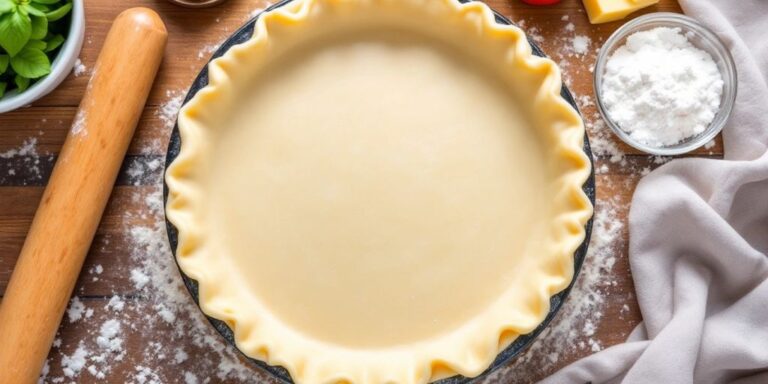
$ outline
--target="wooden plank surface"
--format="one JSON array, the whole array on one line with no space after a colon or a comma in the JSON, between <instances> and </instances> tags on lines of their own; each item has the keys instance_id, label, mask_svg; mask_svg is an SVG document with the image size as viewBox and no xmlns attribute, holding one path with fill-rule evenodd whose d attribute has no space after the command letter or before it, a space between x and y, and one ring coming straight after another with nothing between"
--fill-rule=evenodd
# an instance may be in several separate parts
<instances>
[{"instance_id":1,"label":"wooden plank surface","mask_svg":"<svg viewBox=\"0 0 768 384\"><path fill-rule=\"evenodd\" d=\"M164 154L178 102L217 45L266 4L263 0L231 0L222 6L205 10L182 9L160 0L86 0L87 29L85 43L80 57L87 71L79 76L71 75L58 89L30 107L0 115L0 296L4 291L45 184L85 88L88 77L111 21L121 10L138 5L155 8L167 23L170 39L161 70L76 289L77 301L60 328L60 340L51 352L45 382L117 382L156 383L215 382L250 383L271 381L264 371L237 355L208 325L183 289L164 239L162 210L158 208ZM578 0L568 0L557 6L545 8L528 7L517 0L487 0L488 4L524 27L553 59L560 63L566 82L576 95L596 149L598 211L596 240L573 294L550 329L530 349L499 372L483 380L487 382L534 382L572 361L624 340L640 319L627 258L626 217L635 185L642 175L669 160L645 155L619 142L601 125L594 107L591 70L598 47L622 22L591 26ZM714 144L695 152L695 156L721 157L723 148L718 138ZM573 50L573 39L579 35L590 39L589 52L584 55ZM662 1L647 11L681 11L675 1Z\"/></svg>"}]
</instances>

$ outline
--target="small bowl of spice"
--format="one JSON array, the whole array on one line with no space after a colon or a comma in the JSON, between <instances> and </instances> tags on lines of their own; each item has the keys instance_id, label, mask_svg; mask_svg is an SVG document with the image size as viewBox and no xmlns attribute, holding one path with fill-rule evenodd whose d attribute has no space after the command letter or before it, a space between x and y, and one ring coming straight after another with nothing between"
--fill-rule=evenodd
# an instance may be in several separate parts
<instances>
[{"instance_id":1,"label":"small bowl of spice","mask_svg":"<svg viewBox=\"0 0 768 384\"><path fill-rule=\"evenodd\" d=\"M676 155L689 152L710 142L723 128L733 108L737 86L736 68L728 50L713 32L689 17L672 13L653 13L635 19L622 26L608 39L599 52L595 68L594 84L598 109L607 125L627 144L644 152L657 155Z\"/></svg>"}]
</instances>

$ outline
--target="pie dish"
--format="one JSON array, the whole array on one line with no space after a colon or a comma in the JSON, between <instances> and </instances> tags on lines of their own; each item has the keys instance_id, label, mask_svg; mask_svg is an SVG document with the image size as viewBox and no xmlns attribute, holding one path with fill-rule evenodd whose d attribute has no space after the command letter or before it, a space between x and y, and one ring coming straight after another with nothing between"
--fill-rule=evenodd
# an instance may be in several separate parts
<instances>
[{"instance_id":1,"label":"pie dish","mask_svg":"<svg viewBox=\"0 0 768 384\"><path fill-rule=\"evenodd\" d=\"M461 4L452 0L296 0L259 17L253 38L233 48L209 65L209 83L182 108L178 121L183 147L167 171L168 219L178 229L177 262L185 274L199 283L199 303L205 314L224 321L233 331L238 348L248 356L285 367L296 382L422 383L454 375L475 376L487 368L499 352L519 336L533 331L548 314L550 298L568 286L573 276L573 253L585 239L585 226L593 211L582 186L590 175L590 161L582 149L585 128L577 113L560 95L560 73L552 61L533 56L522 30L494 23L494 14L482 3Z\"/></svg>"}]
</instances>

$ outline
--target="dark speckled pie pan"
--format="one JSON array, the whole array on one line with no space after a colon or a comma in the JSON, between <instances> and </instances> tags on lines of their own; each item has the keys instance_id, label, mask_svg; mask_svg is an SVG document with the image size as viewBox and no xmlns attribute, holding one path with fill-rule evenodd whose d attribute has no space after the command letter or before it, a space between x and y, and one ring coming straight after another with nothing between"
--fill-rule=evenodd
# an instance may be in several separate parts
<instances>
[{"instance_id":1,"label":"dark speckled pie pan","mask_svg":"<svg viewBox=\"0 0 768 384\"><path fill-rule=\"evenodd\" d=\"M563 304L574 283L584 261L591 233L592 219L585 226L586 236L584 241L574 254L574 278L570 285L564 290L551 298L550 303L550 309L544 321L531 333L518 337L512 344L500 352L490 367L481 376L486 375L503 366L525 350L532 342L545 328L554 317ZM220 57L231 47L249 40L253 34L254 26L259 15L257 15L227 39L214 54L212 59ZM287 371L281 367L271 366L259 360L249 359L254 363L285 383L293 383ZM208 84L208 73L206 65L198 74L185 98L185 104L200 90ZM166 167L178 156L181 143L177 124L172 133L166 158ZM235 346L233 331L223 322L208 316L208 319L217 331L231 344ZM184 282L195 302L199 304L198 283L181 272ZM594 170L591 174L584 186L583 190L594 206L595 200ZM170 244L175 257L175 251L178 244L177 230L170 222L166 221ZM456 376L436 382L442 384L470 383L473 379L460 376ZM560 94L574 109L578 110L575 101L567 88L563 86ZM511 25L512 21L494 11L496 20L500 24ZM542 57L546 57L539 47L529 39L534 55ZM588 139L585 134L584 143L584 150L591 160L592 156ZM284 0L269 7L266 11L280 7L294 0ZM164 185L164 198L167 202L168 190L167 185ZM468 2L473 0L458 0L462 2Z\"/></svg>"}]
</instances>

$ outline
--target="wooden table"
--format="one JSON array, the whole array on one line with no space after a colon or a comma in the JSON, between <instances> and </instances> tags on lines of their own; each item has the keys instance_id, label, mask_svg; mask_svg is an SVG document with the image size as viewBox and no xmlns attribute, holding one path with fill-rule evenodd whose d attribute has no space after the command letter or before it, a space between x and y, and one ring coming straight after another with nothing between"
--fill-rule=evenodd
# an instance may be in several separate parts
<instances>
[{"instance_id":1,"label":"wooden table","mask_svg":"<svg viewBox=\"0 0 768 384\"><path fill-rule=\"evenodd\" d=\"M86 0L86 40L80 57L86 68L91 70L111 21L122 9L140 5L155 8L167 23L170 37L164 62L110 202L90 252L75 293L83 307L82 318L71 322L66 315L60 330L60 339L50 353L47 382L151 382L174 383L197 378L199 382L260 382L269 380L262 370L238 356L201 318L188 295L179 289L179 278L166 245L158 247L157 234L163 219L157 203L164 154L178 100L219 43L267 3L262 0L232 0L217 8L198 10L178 8L160 0ZM487 0L492 7L522 25L561 66L568 84L579 100L591 136L599 141L596 155L598 212L614 212L619 225L590 258L564 311L574 311L555 320L555 330L487 381L510 382L533 382L572 361L622 341L640 320L627 258L627 231L624 225L632 193L641 175L664 161L640 153L619 142L601 126L594 107L591 71L596 49L622 22L591 26L578 0L568 0L555 7L537 8L527 6L516 0ZM31 106L0 116L0 291L2 295L52 167L88 80L88 73L69 77L56 91ZM120 325L119 333L111 336L107 330L107 340L121 339L113 351L102 346L105 323L116 319ZM592 40L586 55L573 52L573 38L582 35ZM711 148L697 151L694 155L720 157L723 149L719 139ZM663 1L649 11L681 11L675 1ZM86 350L84 367L77 371L77 349ZM122 312L107 304L115 296L125 302ZM141 231L154 231L154 240L144 238ZM142 275L158 280L142 284ZM618 154L605 150L614 144ZM62 363L72 371L62 371Z\"/></svg>"}]
</instances>

